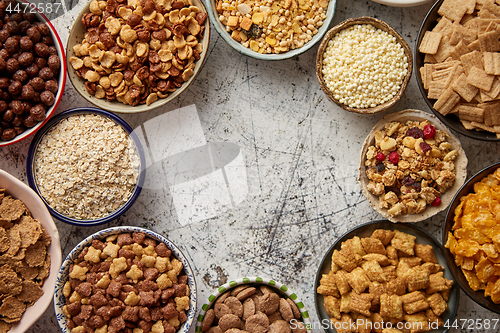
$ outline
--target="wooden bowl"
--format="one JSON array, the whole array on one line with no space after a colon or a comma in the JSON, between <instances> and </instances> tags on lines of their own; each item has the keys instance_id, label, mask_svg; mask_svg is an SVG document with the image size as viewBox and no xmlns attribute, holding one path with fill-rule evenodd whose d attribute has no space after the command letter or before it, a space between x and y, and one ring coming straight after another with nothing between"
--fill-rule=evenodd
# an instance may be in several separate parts
<instances>
[{"instance_id":1,"label":"wooden bowl","mask_svg":"<svg viewBox=\"0 0 500 333\"><path fill-rule=\"evenodd\" d=\"M407 86L412 74L413 59L412 52L405 40L401 37L402 36L386 23L380 20L370 17L360 17L345 20L328 31L324 37L318 49L316 60L316 76L319 82L321 88L330 100L344 109L348 111L364 114L372 114L385 111L393 106L402 96ZM329 41L339 32L344 29L356 24L369 24L388 33L396 38L397 42L403 47L405 55L406 55L408 64L407 74L404 79L399 90L392 99L374 107L370 108L355 108L345 105L335 98L333 92L329 90L324 80L322 72L323 66L323 57Z\"/></svg>"}]
</instances>

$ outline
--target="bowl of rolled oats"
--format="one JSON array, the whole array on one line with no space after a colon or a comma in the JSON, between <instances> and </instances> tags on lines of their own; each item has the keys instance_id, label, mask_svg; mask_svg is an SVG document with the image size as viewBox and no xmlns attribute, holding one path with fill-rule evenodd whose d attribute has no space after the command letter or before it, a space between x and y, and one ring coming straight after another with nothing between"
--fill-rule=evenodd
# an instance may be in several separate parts
<instances>
[{"instance_id":1,"label":"bowl of rolled oats","mask_svg":"<svg viewBox=\"0 0 500 333\"><path fill-rule=\"evenodd\" d=\"M317 313L326 333L342 332L346 325L353 331L370 332L394 331L399 332L420 332L429 331L443 333L448 331L447 323L455 318L460 298L460 288L455 282L446 260L443 246L430 234L412 224L396 223L385 220L379 220L362 224L350 230L335 241L325 254L318 269L315 280L315 301Z\"/></svg>"},{"instance_id":2,"label":"bowl of rolled oats","mask_svg":"<svg viewBox=\"0 0 500 333\"><path fill-rule=\"evenodd\" d=\"M67 46L68 75L72 84L81 96L94 105L105 110L121 113L136 113L150 110L166 104L185 90L194 80L204 63L209 43L210 30L207 11L201 0L181 1L128 0L126 4L114 0L108 1L92 0L83 9L76 19L69 36Z\"/></svg>"},{"instance_id":3,"label":"bowl of rolled oats","mask_svg":"<svg viewBox=\"0 0 500 333\"><path fill-rule=\"evenodd\" d=\"M333 18L336 6L336 0L289 0L283 1L261 0L244 1L226 0L207 0L208 14L213 25L223 39L238 52L251 57L264 60L281 60L290 58L303 53L319 42L326 32Z\"/></svg>"},{"instance_id":4,"label":"bowl of rolled oats","mask_svg":"<svg viewBox=\"0 0 500 333\"><path fill-rule=\"evenodd\" d=\"M384 217L394 222L417 222L428 218L446 209L453 199L455 194L465 181L467 169L467 158L459 140L433 115L424 111L408 109L387 115L376 124L363 143L358 171L358 179L362 192L372 207Z\"/></svg>"},{"instance_id":5,"label":"bowl of rolled oats","mask_svg":"<svg viewBox=\"0 0 500 333\"><path fill-rule=\"evenodd\" d=\"M88 226L106 223L119 217L131 207L141 192L144 179L145 158L142 146L137 136L127 123L111 112L87 107L67 110L54 117L37 133L30 146L27 158L27 175L29 185L44 201L53 217L64 222L81 226Z\"/></svg>"},{"instance_id":6,"label":"bowl of rolled oats","mask_svg":"<svg viewBox=\"0 0 500 333\"><path fill-rule=\"evenodd\" d=\"M202 310L197 318L195 333L205 332L209 333L224 332L234 333L243 332L272 332L285 333L289 332L304 333L312 333L312 324L304 305L292 291L286 286L273 280L260 277L243 277L226 283L219 287L208 297L208 302L202 306Z\"/></svg>"},{"instance_id":7,"label":"bowl of rolled oats","mask_svg":"<svg viewBox=\"0 0 500 333\"><path fill-rule=\"evenodd\" d=\"M127 327L131 331L146 332L187 333L192 325L196 311L196 283L193 272L185 256L174 243L159 234L147 229L133 226L120 226L99 231L82 240L68 255L60 268L53 298L55 311L59 326L64 333L88 331L93 332L121 332Z\"/></svg>"},{"instance_id":8,"label":"bowl of rolled oats","mask_svg":"<svg viewBox=\"0 0 500 333\"><path fill-rule=\"evenodd\" d=\"M0 250L1 254L0 259L0 332L21 333L26 331L45 311L51 302L56 282L57 273L61 263L61 251L59 234L56 226L44 203L32 189L20 180L0 169Z\"/></svg>"}]
</instances>

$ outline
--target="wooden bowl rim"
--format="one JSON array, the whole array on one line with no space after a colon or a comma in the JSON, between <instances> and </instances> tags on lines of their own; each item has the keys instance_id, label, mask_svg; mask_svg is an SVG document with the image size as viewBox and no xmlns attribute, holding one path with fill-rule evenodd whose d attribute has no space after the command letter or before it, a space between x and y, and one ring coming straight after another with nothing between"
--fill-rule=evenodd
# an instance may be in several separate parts
<instances>
[{"instance_id":1,"label":"wooden bowl rim","mask_svg":"<svg viewBox=\"0 0 500 333\"><path fill-rule=\"evenodd\" d=\"M378 19L366 16L348 19L331 28L324 36L319 46L316 59L316 76L321 88L330 100L346 110L352 112L363 114L375 114L386 110L393 106L398 101L399 101L407 87L413 71L413 57L412 52L408 44L398 32L389 25L383 21ZM346 105L335 99L332 93L327 87L322 74L323 57L326 47L333 36L340 31L348 27L357 24L370 24L390 34L395 37L398 43L402 46L407 59L408 66L407 73L398 92L391 100L372 108L354 108Z\"/></svg>"}]
</instances>

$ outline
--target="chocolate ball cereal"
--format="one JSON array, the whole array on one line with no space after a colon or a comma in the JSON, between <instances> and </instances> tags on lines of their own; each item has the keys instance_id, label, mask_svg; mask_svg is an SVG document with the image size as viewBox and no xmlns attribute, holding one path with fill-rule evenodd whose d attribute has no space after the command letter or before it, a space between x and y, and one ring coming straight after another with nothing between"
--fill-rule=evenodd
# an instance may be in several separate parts
<instances>
[{"instance_id":1,"label":"chocolate ball cereal","mask_svg":"<svg viewBox=\"0 0 500 333\"><path fill-rule=\"evenodd\" d=\"M8 141L13 139L27 128L32 127L45 120L46 110L45 105L50 106L54 105L57 92L59 87L57 81L54 77L59 74L61 65L59 57L50 33L50 29L44 23L38 22L35 15L31 13L10 13L5 10L0 10L0 97L3 103L0 107L0 118L2 122L0 129L0 141ZM10 4L15 7L16 2L8 0L0 0L0 8L6 8ZM32 106L40 102L44 104L43 113L41 108L36 108L35 114L31 113ZM9 108L3 107L10 104ZM25 106L20 103L27 103Z\"/></svg>"}]
</instances>

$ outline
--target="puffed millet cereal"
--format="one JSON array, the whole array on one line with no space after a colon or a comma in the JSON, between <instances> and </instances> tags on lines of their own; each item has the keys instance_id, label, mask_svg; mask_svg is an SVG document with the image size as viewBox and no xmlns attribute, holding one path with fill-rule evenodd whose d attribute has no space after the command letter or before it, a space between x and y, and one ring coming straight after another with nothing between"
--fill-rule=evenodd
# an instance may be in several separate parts
<instances>
[{"instance_id":1,"label":"puffed millet cereal","mask_svg":"<svg viewBox=\"0 0 500 333\"><path fill-rule=\"evenodd\" d=\"M230 33L232 38L253 51L265 54L276 54L299 48L309 42L323 24L328 6L330 0L281 0L277 1L267 0L218 0L217 5L217 10L219 14L219 21L226 26L226 31Z\"/></svg>"},{"instance_id":2,"label":"puffed millet cereal","mask_svg":"<svg viewBox=\"0 0 500 333\"><path fill-rule=\"evenodd\" d=\"M404 79L408 72L408 61L403 49L394 36L369 24L357 24L342 30L329 41L323 57L323 66L322 73L328 89L334 94L334 98L341 103L354 108L371 108L384 103L394 97L399 90Z\"/></svg>"},{"instance_id":3,"label":"puffed millet cereal","mask_svg":"<svg viewBox=\"0 0 500 333\"><path fill-rule=\"evenodd\" d=\"M59 213L72 218L88 220L104 217L122 207L128 200L136 186L139 173L140 160L134 142L121 126L106 117L86 114L69 117L58 123L46 133L40 142L35 153L35 179L41 195L48 204ZM106 249L102 252L107 253L112 249Z\"/></svg>"}]
</instances>

